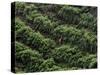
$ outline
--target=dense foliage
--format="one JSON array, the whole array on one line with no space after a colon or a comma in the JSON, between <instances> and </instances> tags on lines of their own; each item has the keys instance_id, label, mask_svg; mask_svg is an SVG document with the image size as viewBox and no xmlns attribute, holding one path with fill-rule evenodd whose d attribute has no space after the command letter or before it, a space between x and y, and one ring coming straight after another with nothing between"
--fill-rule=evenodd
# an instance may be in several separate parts
<instances>
[{"instance_id":1,"label":"dense foliage","mask_svg":"<svg viewBox=\"0 0 100 75\"><path fill-rule=\"evenodd\" d=\"M97 24L96 7L89 7L62 5L42 4L35 3L33 4L29 3L17 2L15 4L15 23L16 24L11 26L13 27L15 26L15 33L16 39L15 43L16 49L16 54L15 52L16 60L15 71L18 72L32 72L49 71L64 70L83 69L97 68Z\"/></svg>"}]
</instances>

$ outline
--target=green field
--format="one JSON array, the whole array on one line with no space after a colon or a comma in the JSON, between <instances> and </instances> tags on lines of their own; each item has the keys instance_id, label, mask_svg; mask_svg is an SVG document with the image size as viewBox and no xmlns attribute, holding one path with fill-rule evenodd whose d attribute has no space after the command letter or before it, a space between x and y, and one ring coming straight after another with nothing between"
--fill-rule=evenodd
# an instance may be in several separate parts
<instances>
[{"instance_id":1,"label":"green field","mask_svg":"<svg viewBox=\"0 0 100 75\"><path fill-rule=\"evenodd\" d=\"M15 5L15 25L12 24L12 27L15 27L15 39L16 37L15 45L16 49L15 54L16 59L15 60L15 70L17 73L22 72L35 72L54 71L61 71L73 70L86 69L97 68L97 8L95 7L80 6L62 5L52 4L32 3L16 2ZM12 28L12 32L14 31Z\"/></svg>"}]
</instances>

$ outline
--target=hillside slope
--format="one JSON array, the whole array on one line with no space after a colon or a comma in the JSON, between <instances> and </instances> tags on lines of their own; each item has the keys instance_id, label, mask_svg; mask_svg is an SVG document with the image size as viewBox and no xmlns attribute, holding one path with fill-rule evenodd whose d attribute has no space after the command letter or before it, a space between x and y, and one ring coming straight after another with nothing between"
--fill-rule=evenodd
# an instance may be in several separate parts
<instances>
[{"instance_id":1,"label":"hillside slope","mask_svg":"<svg viewBox=\"0 0 100 75\"><path fill-rule=\"evenodd\" d=\"M16 60L16 64L15 71L18 72L31 72L50 71L67 70L86 69L97 68L97 24L96 7L89 7L62 5L45 4L31 3L16 2L15 5L15 23L16 24L11 26L13 27L15 26L15 33L16 39L15 43L16 47L16 54L15 52Z\"/></svg>"}]
</instances>

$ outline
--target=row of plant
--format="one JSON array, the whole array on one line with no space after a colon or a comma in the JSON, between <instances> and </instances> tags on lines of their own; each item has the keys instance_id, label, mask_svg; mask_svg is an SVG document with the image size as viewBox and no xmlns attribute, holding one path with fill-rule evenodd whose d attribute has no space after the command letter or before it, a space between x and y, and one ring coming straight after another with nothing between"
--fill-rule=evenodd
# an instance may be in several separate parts
<instances>
[{"instance_id":1,"label":"row of plant","mask_svg":"<svg viewBox=\"0 0 100 75\"><path fill-rule=\"evenodd\" d=\"M60 38L63 37L64 39L69 40L65 38L69 38L71 42L72 40L73 42L71 43L76 43L74 41L75 39L78 44L79 44L79 42L83 43L79 45L81 45L80 47L83 46L84 48L84 49L88 47L90 48L88 48L90 52L91 51L95 52L96 48L96 46L94 46L96 42L96 37L93 33L92 35L92 32L87 33L84 31L77 30L77 28L75 31L75 28L73 26L74 29L70 30L72 29L69 29L73 27L69 27L70 28L66 27L65 26L65 30L68 29L71 33L72 39L69 35L69 37L65 36L68 35L67 33L63 33L65 34L64 38L62 35L61 37L61 33L59 32L60 30L59 28L58 32L55 31L57 28L55 30L54 29L55 28L54 24L51 23L51 22L47 17L41 16L38 17L37 15L36 18L32 19L35 21L33 21L34 23L33 27L36 27L33 29L36 29L40 31L40 32L47 33L47 35L51 33L53 33L56 37L54 38L59 38L60 35ZM64 28L63 26L60 27ZM74 33L71 32L72 30L73 32ZM73 35L77 34L76 35L76 36ZM54 30L54 32L52 31ZM78 38L77 36L78 34ZM88 42L89 40L89 44Z\"/></svg>"},{"instance_id":2,"label":"row of plant","mask_svg":"<svg viewBox=\"0 0 100 75\"><path fill-rule=\"evenodd\" d=\"M44 58L50 58L50 57L55 59L55 61L62 63L62 62L66 62L67 64L72 63L70 62L75 63L73 62L72 61L72 59L74 59L73 61L74 61L76 60L76 62L79 58L80 57L82 57L82 54L80 50L82 49L78 50L77 49L79 48L76 48L72 47L72 48L68 46L66 44L65 49L66 51L63 51L60 47L60 49L59 48L55 48L55 46L56 46L54 41L49 39L47 39L38 32L37 32L33 30L28 26L26 26L24 22L23 22L18 18L16 18L15 24L16 24L15 28L16 26L16 40L21 42L27 45L33 49L35 49L40 52L40 53L43 57ZM76 63L74 64L75 68L76 67L80 67L75 65ZM17 48L19 49L17 50L23 50L21 49ZM72 31L70 27L69 31L70 30ZM56 36L58 37L57 35L53 36L56 37ZM62 48L64 48L63 45ZM70 51L66 52L68 50ZM74 65L72 64L70 64L70 65ZM62 34L61 32L60 35ZM63 37L65 38L64 35ZM60 51L56 51L59 50L60 50ZM16 55L19 56L21 55ZM22 60L25 61L27 60ZM66 28L65 26L64 28ZM73 32L75 32L74 30ZM57 37L56 39L58 39ZM68 49L66 48L68 47ZM24 50L23 52L25 52ZM28 59L27 57L26 59ZM69 57L70 59L68 59ZM77 58L77 60L75 59ZM75 43L75 40L74 41ZM27 54L27 51L26 52ZM62 53L63 52L65 53ZM84 64L83 65L84 67Z\"/></svg>"},{"instance_id":3,"label":"row of plant","mask_svg":"<svg viewBox=\"0 0 100 75\"><path fill-rule=\"evenodd\" d=\"M63 26L64 25L58 26L58 27L54 29L54 32L52 29L52 32L49 31L48 29L51 27L47 26L46 27L45 29L43 26L45 22L44 20L46 20L44 17L41 22L41 20L39 20L40 18L37 19L36 17L37 21L35 22L36 24L39 28L43 28L43 30L40 29L41 30L37 29L38 30L41 32L42 30L42 33L44 29L45 31L46 29L50 32L48 33L52 33L57 41L61 38L62 38L62 43L63 41L68 42L69 41L70 42L71 40L71 43L75 44L73 43L77 44L75 43L79 44L81 45L79 46L83 46L85 50L85 46L89 46L91 48L87 48L91 50L89 51L95 51L96 50L96 46L93 45L96 43L96 37L93 33L89 32L86 33L86 31L80 30L73 27ZM46 30L47 35L48 35L47 31ZM83 44L80 44L81 42ZM94 50L92 48L93 46ZM45 24L48 25L50 24ZM21 24L20 26L22 27ZM39 26L40 25L42 26ZM76 43L75 42L76 40Z\"/></svg>"},{"instance_id":4,"label":"row of plant","mask_svg":"<svg viewBox=\"0 0 100 75\"><path fill-rule=\"evenodd\" d=\"M25 43L26 45L30 46L31 48L39 50L39 52L43 53L44 57L48 57L49 56L49 54L51 51L55 47L56 44L55 44L55 42L52 40L48 38L45 38L44 36L40 34L40 32L36 32L30 28L29 26L25 26L25 25L23 25L23 22L22 25L21 25L20 21L19 24L18 23L16 23L16 28L17 30L16 30L16 40L20 41L20 42ZM17 25L20 25L20 26ZM22 26L23 25L23 27ZM21 26L21 27L20 27ZM19 29L18 29L19 28Z\"/></svg>"},{"instance_id":5,"label":"row of plant","mask_svg":"<svg viewBox=\"0 0 100 75\"><path fill-rule=\"evenodd\" d=\"M92 9L84 8L83 7L63 5L64 6L57 5L41 4L41 5L37 3L32 4L30 3L17 2L15 5L15 15L16 13L15 21L15 30L16 44L15 42L16 48L16 68L15 68L17 72L29 72L48 71L62 70L79 69L96 68L97 66L97 37L96 22L96 18L92 12L93 12ZM12 25L13 26L14 28L14 25ZM91 9L91 13L90 11Z\"/></svg>"},{"instance_id":6,"label":"row of plant","mask_svg":"<svg viewBox=\"0 0 100 75\"><path fill-rule=\"evenodd\" d=\"M56 50L53 50L52 55L55 61L59 63L64 63L71 67L84 68L96 68L97 66L97 62L96 57L98 57L94 54L91 54L85 53L81 51L76 47L72 47L69 45L63 45L61 46L54 49Z\"/></svg>"},{"instance_id":7,"label":"row of plant","mask_svg":"<svg viewBox=\"0 0 100 75\"><path fill-rule=\"evenodd\" d=\"M41 30L44 34L46 32L48 36L48 32L52 34L51 36L54 36L51 38L55 37L54 38L57 42L58 43L62 44L65 43L69 43L73 44L78 45L81 49L86 50L90 52L96 52L97 47L96 44L97 40L95 39L97 39L95 35L91 32L88 32L84 30L80 30L73 27L61 25L56 27L56 28L50 31L49 32L50 27L48 26L46 26L47 25L49 25L50 24L47 18L46 19L44 19L44 16L42 20L42 18L38 18L38 16L35 20L35 24L36 26L35 27L39 26L37 27L39 27L37 30L41 32ZM20 24L21 22L19 20L15 20L20 22L19 23L19 25L18 25L16 21L16 25L17 24L16 26L20 27L21 26L22 27L22 25L25 25L23 24ZM30 29L30 27L29 26L29 30L31 30L31 31L32 33L32 29ZM47 19L48 22L45 21L44 20L46 20ZM27 30L27 32L31 32L30 31ZM46 22L47 24L45 25L44 22L45 23ZM41 28L42 28L44 29L38 29ZM45 26L44 28L43 25L44 25ZM61 40L61 41L58 40L62 39ZM45 30L44 32L42 31ZM23 27L22 30L23 29L24 29ZM28 29L27 27L26 29ZM21 30L20 32L22 32Z\"/></svg>"},{"instance_id":8,"label":"row of plant","mask_svg":"<svg viewBox=\"0 0 100 75\"><path fill-rule=\"evenodd\" d=\"M97 39L95 35L93 33L82 30L77 29L73 27L70 27L61 25L61 26L56 27L54 30L53 35L56 41L58 41L58 43L62 44L66 43L75 44L73 45L78 45L79 48L87 51L88 52L96 52L97 48L97 44L96 46L97 40L95 39ZM61 40L59 43L59 38Z\"/></svg>"},{"instance_id":9,"label":"row of plant","mask_svg":"<svg viewBox=\"0 0 100 75\"><path fill-rule=\"evenodd\" d=\"M54 7L49 5L48 4L45 8L45 5L41 6L36 10L41 11L42 14L48 15L48 16L52 21L54 18L54 22L55 21L59 24L58 20L59 21L62 23L66 24L67 22L68 25L72 25L79 29L82 28L87 29L91 31L96 33L97 25L96 27L97 20L95 16L93 14L93 10L92 9L88 7L89 8L82 7L78 7L66 6L62 6L62 7L58 5L57 5ZM51 8L51 10L47 9L50 8ZM48 11L50 12L45 12ZM58 9L57 7L58 6ZM54 9L55 8L55 11ZM39 10L40 9L42 10ZM59 12L56 12L57 11ZM95 14L96 16L96 13Z\"/></svg>"},{"instance_id":10,"label":"row of plant","mask_svg":"<svg viewBox=\"0 0 100 75\"><path fill-rule=\"evenodd\" d=\"M16 71L18 71L18 69L21 69L21 72L38 72L43 71L41 72L45 71L60 70L61 68L56 65L54 59L52 58L50 58L46 60L43 59L41 54L36 50L34 50L21 43L17 42L15 42L16 48L16 55L15 53L16 57L16 61L15 59L16 63Z\"/></svg>"}]
</instances>

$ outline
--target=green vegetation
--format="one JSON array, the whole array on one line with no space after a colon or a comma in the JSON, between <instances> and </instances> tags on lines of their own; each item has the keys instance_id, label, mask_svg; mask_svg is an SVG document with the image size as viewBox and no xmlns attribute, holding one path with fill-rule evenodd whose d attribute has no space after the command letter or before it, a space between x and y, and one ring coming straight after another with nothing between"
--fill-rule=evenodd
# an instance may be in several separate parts
<instances>
[{"instance_id":1,"label":"green vegetation","mask_svg":"<svg viewBox=\"0 0 100 75\"><path fill-rule=\"evenodd\" d=\"M16 2L15 5L15 23L16 24L11 26L13 27L15 26L15 36L16 40L15 43L16 51L15 55L16 59L15 60L16 62L15 67L15 71L18 72L39 72L50 71L67 70L86 69L97 68L97 24L96 7L87 7L77 6L61 5L43 4L33 3L35 4L30 3Z\"/></svg>"}]
</instances>

